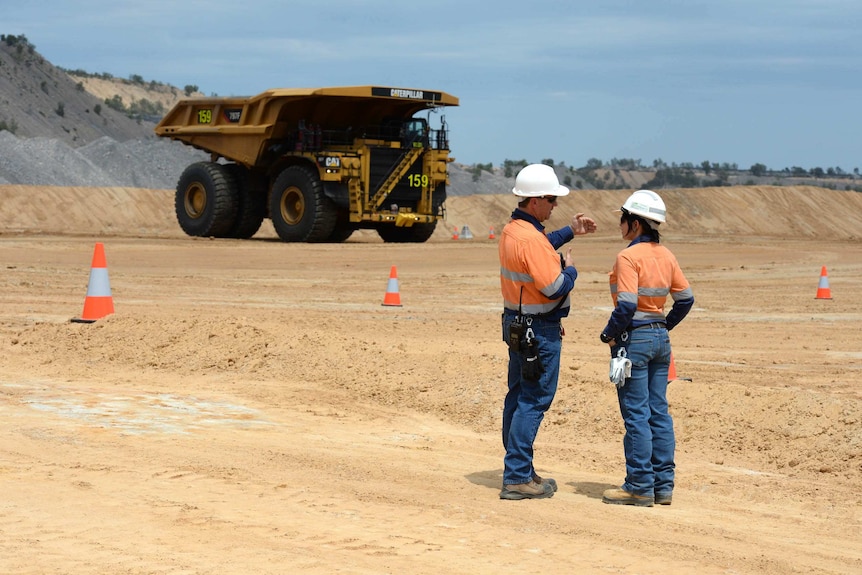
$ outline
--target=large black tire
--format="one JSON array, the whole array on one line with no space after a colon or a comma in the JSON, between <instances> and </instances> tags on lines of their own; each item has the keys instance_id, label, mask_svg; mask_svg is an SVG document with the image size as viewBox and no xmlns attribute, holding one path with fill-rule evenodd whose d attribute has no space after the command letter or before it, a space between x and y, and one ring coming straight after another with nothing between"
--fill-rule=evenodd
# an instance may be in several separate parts
<instances>
[{"instance_id":1,"label":"large black tire","mask_svg":"<svg viewBox=\"0 0 862 575\"><path fill-rule=\"evenodd\" d=\"M330 243L341 243L345 241L358 229L356 224L350 221L349 216L349 212L346 210L338 210L335 224L332 232L327 240Z\"/></svg>"},{"instance_id":2,"label":"large black tire","mask_svg":"<svg viewBox=\"0 0 862 575\"><path fill-rule=\"evenodd\" d=\"M244 166L236 164L227 164L226 166L236 182L237 194L237 201L236 220L226 237L241 239L251 238L259 229L266 215L267 203L267 192L264 184L253 180L251 174Z\"/></svg>"},{"instance_id":3,"label":"large black tire","mask_svg":"<svg viewBox=\"0 0 862 575\"><path fill-rule=\"evenodd\" d=\"M213 162L198 162L187 167L179 179L175 196L175 206L176 216L180 226L187 235L198 237L226 237L236 220L236 216L238 197L237 186L232 174L223 165Z\"/></svg>"},{"instance_id":4,"label":"large black tire","mask_svg":"<svg viewBox=\"0 0 862 575\"><path fill-rule=\"evenodd\" d=\"M432 235L436 227L436 221L425 224L415 224L409 227L399 227L392 225L383 225L377 228L378 235L387 243L419 243L426 242Z\"/></svg>"},{"instance_id":5,"label":"large black tire","mask_svg":"<svg viewBox=\"0 0 862 575\"><path fill-rule=\"evenodd\" d=\"M279 237L286 242L327 242L334 230L337 214L335 204L324 195L322 185L316 171L304 166L292 166L285 169L276 179L273 185L269 201L270 218Z\"/></svg>"},{"instance_id":6,"label":"large black tire","mask_svg":"<svg viewBox=\"0 0 862 575\"><path fill-rule=\"evenodd\" d=\"M355 230L355 227L340 225L336 225L327 241L331 243L341 243L345 241L351 237Z\"/></svg>"}]
</instances>

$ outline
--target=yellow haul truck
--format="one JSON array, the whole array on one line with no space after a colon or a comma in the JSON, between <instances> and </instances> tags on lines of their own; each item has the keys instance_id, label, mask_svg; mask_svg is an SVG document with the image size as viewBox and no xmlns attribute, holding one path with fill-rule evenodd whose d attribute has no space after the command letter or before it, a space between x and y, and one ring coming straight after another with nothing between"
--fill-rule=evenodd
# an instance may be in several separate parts
<instances>
[{"instance_id":1,"label":"yellow haul truck","mask_svg":"<svg viewBox=\"0 0 862 575\"><path fill-rule=\"evenodd\" d=\"M433 234L437 221L443 219L448 180L449 138L444 115L438 129L429 128L430 113L459 103L457 98L443 92L376 86L356 86L312 89L273 89L252 97L184 99L175 105L155 128L156 135L174 139L209 153L210 160L189 165L179 178L175 199L176 218L187 235L250 239L269 216L279 237L286 242L344 242L357 228L374 229L385 242L424 242ZM413 115L428 110L428 118Z\"/></svg>"}]
</instances>

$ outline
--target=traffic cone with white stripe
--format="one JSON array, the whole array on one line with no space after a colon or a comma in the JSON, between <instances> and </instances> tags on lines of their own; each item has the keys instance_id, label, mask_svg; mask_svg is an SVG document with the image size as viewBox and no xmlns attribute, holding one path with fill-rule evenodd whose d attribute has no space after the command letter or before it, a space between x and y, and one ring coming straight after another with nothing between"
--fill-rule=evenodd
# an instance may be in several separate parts
<instances>
[{"instance_id":1,"label":"traffic cone with white stripe","mask_svg":"<svg viewBox=\"0 0 862 575\"><path fill-rule=\"evenodd\" d=\"M396 266L392 266L387 286L387 290L384 297L383 306L402 306L400 298Z\"/></svg>"},{"instance_id":2,"label":"traffic cone with white stripe","mask_svg":"<svg viewBox=\"0 0 862 575\"><path fill-rule=\"evenodd\" d=\"M679 380L680 381L686 381L691 382L693 378L678 376L677 374L674 357L673 353L671 353L670 362L667 380L668 380L668 383Z\"/></svg>"},{"instance_id":3,"label":"traffic cone with white stripe","mask_svg":"<svg viewBox=\"0 0 862 575\"><path fill-rule=\"evenodd\" d=\"M73 318L71 322L82 323L92 323L106 316L114 313L113 301L111 291L103 243L96 243L93 256L87 292L81 318Z\"/></svg>"},{"instance_id":4,"label":"traffic cone with white stripe","mask_svg":"<svg viewBox=\"0 0 862 575\"><path fill-rule=\"evenodd\" d=\"M829 285L826 266L822 266L821 273L815 299L832 299L831 292Z\"/></svg>"}]
</instances>

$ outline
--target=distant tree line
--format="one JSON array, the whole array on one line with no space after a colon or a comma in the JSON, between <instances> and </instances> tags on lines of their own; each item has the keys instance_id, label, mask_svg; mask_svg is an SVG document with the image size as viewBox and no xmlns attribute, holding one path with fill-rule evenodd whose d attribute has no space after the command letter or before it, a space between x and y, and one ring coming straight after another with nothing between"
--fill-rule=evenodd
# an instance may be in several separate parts
<instances>
[{"instance_id":1,"label":"distant tree line","mask_svg":"<svg viewBox=\"0 0 862 575\"><path fill-rule=\"evenodd\" d=\"M788 178L821 180L816 185L836 189L838 185L828 180L849 179L855 180L860 178L860 171L858 167L848 172L837 166L824 169L820 167L807 169L797 166L776 170L772 170L762 163L755 163L746 170L733 163L720 163L704 161L696 165L692 163L668 164L661 159L655 159L650 167L645 166L640 159L614 158L607 162L591 157L584 166L579 168L569 167L563 162L556 164L553 159L545 158L540 162L564 171L563 184L583 189L585 182L595 189L626 189L630 186L623 181L621 172L628 171L652 172L653 177L643 185L650 189L673 188L718 187L731 185L731 177L739 184L755 185L755 178L774 178L770 185L781 185ZM527 160L506 160L501 165L504 177L514 177L520 169L528 164ZM478 180L482 171L493 172L493 164L475 164L472 169L474 182ZM844 184L846 190L862 192L862 185ZM747 176L751 177L744 182L739 180Z\"/></svg>"}]
</instances>

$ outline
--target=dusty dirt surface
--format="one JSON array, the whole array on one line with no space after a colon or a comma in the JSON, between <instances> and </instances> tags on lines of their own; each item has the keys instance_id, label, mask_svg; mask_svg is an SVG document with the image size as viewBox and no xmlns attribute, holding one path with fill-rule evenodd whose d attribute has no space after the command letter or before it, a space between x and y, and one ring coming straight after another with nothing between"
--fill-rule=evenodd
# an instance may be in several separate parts
<instances>
[{"instance_id":1,"label":"dusty dirt surface","mask_svg":"<svg viewBox=\"0 0 862 575\"><path fill-rule=\"evenodd\" d=\"M500 304L496 242L484 233L512 208L511 198L463 198L450 201L450 225L472 224L474 241L437 237L423 245L389 245L363 234L337 245L283 244L265 231L250 241L191 239L177 231L168 192L121 190L30 190L12 187L0 191L5 230L0 236L0 486L0 574L437 574L441 573L834 574L862 573L862 395L857 381L862 373L862 246L858 243L860 200L812 209L794 227L764 216L762 229L741 220L716 234L715 218L698 206L713 235L698 234L695 214L664 233L694 286L696 309L672 334L678 377L668 390L677 433L677 487L671 507L635 508L602 504L601 493L623 480L622 425L612 385L607 380L607 349L597 339L611 309L606 275L622 243L604 202L619 205L619 194L583 199L602 225L599 234L572 242L579 275L564 342L559 393L536 439L536 466L561 486L553 498L535 501L500 501L503 450L498 432L507 358L499 327ZM116 313L92 324L71 323L82 312L95 242L104 244ZM397 269L401 307L382 306L392 265ZM821 268L827 266L832 299L815 299ZM76 201L80 192L100 207ZM557 216L575 207L566 200Z\"/></svg>"}]
</instances>

